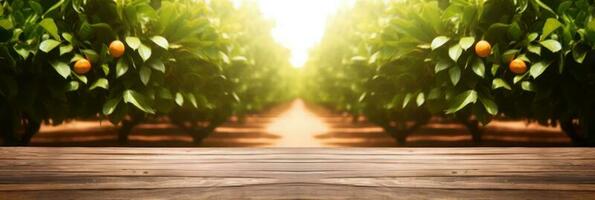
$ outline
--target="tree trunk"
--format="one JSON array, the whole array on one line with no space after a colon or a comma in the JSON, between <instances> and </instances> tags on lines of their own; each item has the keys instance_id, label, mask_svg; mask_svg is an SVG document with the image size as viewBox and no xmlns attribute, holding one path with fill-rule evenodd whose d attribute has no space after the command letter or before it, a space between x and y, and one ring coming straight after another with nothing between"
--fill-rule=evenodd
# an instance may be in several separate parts
<instances>
[{"instance_id":1,"label":"tree trunk","mask_svg":"<svg viewBox=\"0 0 595 200\"><path fill-rule=\"evenodd\" d=\"M572 141L574 146L595 146L595 124L587 122L584 122L584 120L579 120L576 124L571 120L562 120L560 123L562 129L566 134Z\"/></svg>"},{"instance_id":2,"label":"tree trunk","mask_svg":"<svg viewBox=\"0 0 595 200\"><path fill-rule=\"evenodd\" d=\"M387 131L395 140L399 145L405 145L406 143L407 137L412 133L419 129L422 125L424 123L414 122L413 126L407 127L406 123L401 123L396 126L389 126L391 125L384 126L385 131Z\"/></svg>"},{"instance_id":3,"label":"tree trunk","mask_svg":"<svg viewBox=\"0 0 595 200\"><path fill-rule=\"evenodd\" d=\"M25 146L29 145L31 140L33 136L39 132L41 126L41 122L27 118L26 121L25 125L24 123L25 128L24 133L20 141L20 143L19 145Z\"/></svg>"},{"instance_id":4,"label":"tree trunk","mask_svg":"<svg viewBox=\"0 0 595 200\"><path fill-rule=\"evenodd\" d=\"M352 119L352 124L357 124L359 121L359 115L353 115L351 121Z\"/></svg>"},{"instance_id":5,"label":"tree trunk","mask_svg":"<svg viewBox=\"0 0 595 200\"><path fill-rule=\"evenodd\" d=\"M134 116L129 120L124 120L122 121L122 125L118 131L118 143L121 145L127 145L129 142L129 138L128 138L134 128L144 120L144 116Z\"/></svg>"},{"instance_id":6,"label":"tree trunk","mask_svg":"<svg viewBox=\"0 0 595 200\"><path fill-rule=\"evenodd\" d=\"M473 142L476 144L480 144L482 143L482 139L483 131L480 127L478 120L463 120L462 122L469 131L472 137Z\"/></svg>"},{"instance_id":7,"label":"tree trunk","mask_svg":"<svg viewBox=\"0 0 595 200\"><path fill-rule=\"evenodd\" d=\"M28 117L25 117L21 119L11 113L7 113L7 115L0 119L0 131L2 135L4 146L28 146L33 136L38 133L41 126L41 121L33 120ZM15 124L19 124L20 125L15 127ZM18 118L18 121L12 121Z\"/></svg>"},{"instance_id":8,"label":"tree trunk","mask_svg":"<svg viewBox=\"0 0 595 200\"><path fill-rule=\"evenodd\" d=\"M193 143L197 145L202 144L202 143L206 137L208 137L212 131L208 129L208 127L206 128L202 128L196 129L194 130L190 133L193 139Z\"/></svg>"}]
</instances>

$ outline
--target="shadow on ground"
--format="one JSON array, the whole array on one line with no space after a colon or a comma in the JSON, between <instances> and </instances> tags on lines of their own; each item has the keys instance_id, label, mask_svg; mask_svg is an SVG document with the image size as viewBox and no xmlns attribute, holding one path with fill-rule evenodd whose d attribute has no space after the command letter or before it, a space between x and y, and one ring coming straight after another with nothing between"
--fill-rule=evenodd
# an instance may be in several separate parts
<instances>
[{"instance_id":1,"label":"shadow on ground","mask_svg":"<svg viewBox=\"0 0 595 200\"><path fill-rule=\"evenodd\" d=\"M300 100L275 107L264 113L248 117L245 123L231 122L225 124L209 137L200 145L194 144L191 137L182 130L169 124L144 124L136 127L130 137L130 143L125 146L142 147L282 147L286 144L292 147L300 146L300 141L309 142L303 146L312 147L392 147L399 146L381 128L366 122L352 123L351 117L336 114L317 106L311 105L304 106ZM571 146L571 142L559 128L545 127L520 121L495 121L485 128L484 139L481 144L474 144L468 132L462 125L454 123L432 123L425 126L410 136L405 147L460 147L481 146L504 147L556 147ZM116 128L108 122L88 121L77 121L54 127L44 126L39 134L32 139L32 146L60 146L93 147L122 146L117 143ZM312 122L320 122L326 127L323 132L300 134L300 130L311 130L309 126L314 126ZM311 119L294 119L296 114ZM287 128L282 129L270 127L279 126L280 122Z\"/></svg>"},{"instance_id":2,"label":"shadow on ground","mask_svg":"<svg viewBox=\"0 0 595 200\"><path fill-rule=\"evenodd\" d=\"M472 147L476 146L491 147L563 147L572 146L571 140L557 127L546 127L536 124L531 124L521 121L494 121L484 128L483 141L479 144L473 143L470 133L463 125L455 123L432 123L424 126L407 138L407 143L402 147ZM330 112L330 111L319 106L308 104L307 108L317 114L329 127L329 132L315 136L322 142L324 146L345 147L399 147L393 139L379 127L367 122L358 122L354 123L351 117Z\"/></svg>"}]
</instances>

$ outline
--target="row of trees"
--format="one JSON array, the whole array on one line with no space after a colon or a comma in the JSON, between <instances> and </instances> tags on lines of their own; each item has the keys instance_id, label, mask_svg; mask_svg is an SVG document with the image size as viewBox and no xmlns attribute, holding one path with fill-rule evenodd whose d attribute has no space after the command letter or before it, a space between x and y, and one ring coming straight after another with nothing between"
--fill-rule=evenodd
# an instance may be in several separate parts
<instances>
[{"instance_id":1,"label":"row of trees","mask_svg":"<svg viewBox=\"0 0 595 200\"><path fill-rule=\"evenodd\" d=\"M0 2L0 129L4 143L8 145L26 145L44 122L55 125L69 120L85 118L94 119L107 119L120 127L119 134L120 142L126 143L128 135L134 126L148 120L166 120L188 130L198 143L232 115L241 116L263 109L272 104L291 98L289 91L291 70L288 51L275 42L270 33L272 24L263 18L257 8L248 4L236 7L229 1L157 0L9 0Z\"/></svg>"},{"instance_id":2,"label":"row of trees","mask_svg":"<svg viewBox=\"0 0 595 200\"><path fill-rule=\"evenodd\" d=\"M577 145L595 145L595 51L595 21L593 17L595 5L589 0L412 0L388 2L380 0L360 1L353 7L340 12L329 24L327 34L319 47L312 51L313 55L304 73L310 81L308 99L351 113L355 116L364 115L371 121L380 125L399 142L405 142L407 135L433 118L449 119L461 122L468 127L475 141L481 141L481 127L495 118L510 119L523 119L553 126L560 125Z\"/></svg>"}]
</instances>

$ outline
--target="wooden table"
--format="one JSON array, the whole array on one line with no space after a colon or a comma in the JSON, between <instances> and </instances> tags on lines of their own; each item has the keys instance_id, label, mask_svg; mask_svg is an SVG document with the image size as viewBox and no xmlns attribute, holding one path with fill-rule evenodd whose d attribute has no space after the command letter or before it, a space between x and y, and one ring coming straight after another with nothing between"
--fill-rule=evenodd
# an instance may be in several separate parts
<instances>
[{"instance_id":1,"label":"wooden table","mask_svg":"<svg viewBox=\"0 0 595 200\"><path fill-rule=\"evenodd\" d=\"M224 149L108 148L0 148L0 199L220 199L434 199L595 199L595 149L573 148L461 148L410 149L368 148L336 149L250 149L238 148Z\"/></svg>"}]
</instances>

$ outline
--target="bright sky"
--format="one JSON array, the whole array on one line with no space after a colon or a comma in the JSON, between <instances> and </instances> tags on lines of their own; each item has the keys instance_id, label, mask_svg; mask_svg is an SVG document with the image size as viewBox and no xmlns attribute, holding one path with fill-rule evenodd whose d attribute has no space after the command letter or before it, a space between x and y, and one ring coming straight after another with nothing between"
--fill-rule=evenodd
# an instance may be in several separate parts
<instances>
[{"instance_id":1,"label":"bright sky","mask_svg":"<svg viewBox=\"0 0 595 200\"><path fill-rule=\"evenodd\" d=\"M343 4L352 5L354 0L254 0L259 3L262 11L266 18L275 20L276 26L273 30L273 35L278 42L291 50L292 54L291 62L294 67L302 67L308 59L308 55L309 49L316 45L320 40L324 33L327 19L335 13ZM233 0L236 2L242 2L242 0Z\"/></svg>"}]
</instances>

